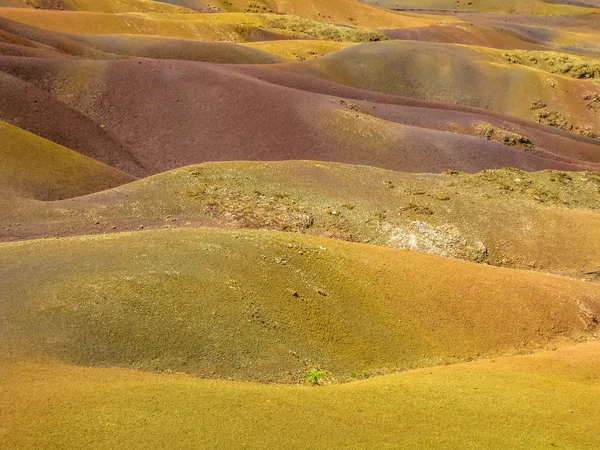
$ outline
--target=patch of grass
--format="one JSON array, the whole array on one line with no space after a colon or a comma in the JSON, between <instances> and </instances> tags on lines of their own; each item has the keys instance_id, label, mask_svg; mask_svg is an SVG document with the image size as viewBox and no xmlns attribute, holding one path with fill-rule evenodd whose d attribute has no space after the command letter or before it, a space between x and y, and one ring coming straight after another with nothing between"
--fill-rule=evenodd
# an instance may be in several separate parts
<instances>
[{"instance_id":1,"label":"patch of grass","mask_svg":"<svg viewBox=\"0 0 600 450\"><path fill-rule=\"evenodd\" d=\"M312 368L307 374L305 374L304 378L310 383L314 385L318 385L319 384L321 379L326 375L326 372L322 370Z\"/></svg>"},{"instance_id":2,"label":"patch of grass","mask_svg":"<svg viewBox=\"0 0 600 450\"><path fill-rule=\"evenodd\" d=\"M434 212L429 206L417 204L418 203L411 203L398 209L403 212L411 212L418 215L430 216L434 214Z\"/></svg>"},{"instance_id":3,"label":"patch of grass","mask_svg":"<svg viewBox=\"0 0 600 450\"><path fill-rule=\"evenodd\" d=\"M159 363L159 361L157 360L152 359L150 362L150 364L153 370L158 373L162 373L164 371L160 368Z\"/></svg>"},{"instance_id":4,"label":"patch of grass","mask_svg":"<svg viewBox=\"0 0 600 450\"><path fill-rule=\"evenodd\" d=\"M474 125L475 133L480 136L488 140L492 140L508 146L519 147L525 149L532 149L534 146L530 139L524 136L493 125L485 122L481 122Z\"/></svg>"},{"instance_id":5,"label":"patch of grass","mask_svg":"<svg viewBox=\"0 0 600 450\"><path fill-rule=\"evenodd\" d=\"M537 68L550 73L564 75L579 79L595 79L600 78L600 63L597 59L563 53L548 51L521 51L514 51L508 52L503 55L508 63L524 65Z\"/></svg>"},{"instance_id":6,"label":"patch of grass","mask_svg":"<svg viewBox=\"0 0 600 450\"><path fill-rule=\"evenodd\" d=\"M361 370L363 371L355 371L351 372L351 377L353 378L364 379L369 378L370 374L369 371L365 370Z\"/></svg>"},{"instance_id":7,"label":"patch of grass","mask_svg":"<svg viewBox=\"0 0 600 450\"><path fill-rule=\"evenodd\" d=\"M598 93L597 93L588 92L584 94L583 99L584 100L588 102L586 106L589 109L597 111L600 110L600 94Z\"/></svg>"},{"instance_id":8,"label":"patch of grass","mask_svg":"<svg viewBox=\"0 0 600 450\"><path fill-rule=\"evenodd\" d=\"M388 39L385 35L377 31L373 30L344 27L294 16L265 16L265 24L267 28L313 37L319 39L332 41L365 42L382 41Z\"/></svg>"},{"instance_id":9,"label":"patch of grass","mask_svg":"<svg viewBox=\"0 0 600 450\"><path fill-rule=\"evenodd\" d=\"M255 1L249 1L246 6L245 8L245 12L250 13L272 13L273 11L268 6L263 3L259 3Z\"/></svg>"},{"instance_id":10,"label":"patch of grass","mask_svg":"<svg viewBox=\"0 0 600 450\"><path fill-rule=\"evenodd\" d=\"M591 129L582 127L573 123L562 114L560 112L551 110L544 108L535 112L535 120L539 123L563 130L575 134L577 134L591 138L600 138L600 135Z\"/></svg>"}]
</instances>

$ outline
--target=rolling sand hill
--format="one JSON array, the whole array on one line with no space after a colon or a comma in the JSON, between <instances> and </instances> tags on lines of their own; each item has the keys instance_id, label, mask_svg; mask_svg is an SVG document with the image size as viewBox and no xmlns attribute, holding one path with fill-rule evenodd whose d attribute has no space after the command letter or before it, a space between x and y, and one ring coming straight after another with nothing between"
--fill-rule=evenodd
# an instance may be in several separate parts
<instances>
[{"instance_id":1,"label":"rolling sand hill","mask_svg":"<svg viewBox=\"0 0 600 450\"><path fill-rule=\"evenodd\" d=\"M441 22L453 22L457 20L450 17L413 14L401 14L363 3L357 0L330 0L326 2L315 0L307 0L302 2L285 0L248 1L244 0L172 0L165 2L146 0L124 0L119 1L103 0L0 0L0 7L15 7L21 10L4 10L3 13L25 17L57 17L55 13L45 14L45 10L106 13L110 14L121 13L147 13L160 14L165 18L170 15L189 14L188 19L195 20L202 17L194 12L229 12L246 13L246 17L251 17L251 14L269 14L273 13L283 16L295 16L315 21L371 28L402 28L411 26L427 26ZM44 20L45 25L56 26L57 24ZM60 14L61 17L76 17L72 15ZM230 15L240 21L241 16ZM211 22L216 16L206 17ZM120 16L114 16L116 21ZM83 18L83 14L77 16Z\"/></svg>"},{"instance_id":2,"label":"rolling sand hill","mask_svg":"<svg viewBox=\"0 0 600 450\"><path fill-rule=\"evenodd\" d=\"M10 86L25 82L44 92L39 96L81 117L73 120L91 122L101 132L115 142L99 151L82 147L83 136L70 131L70 139L56 142L121 169L127 164L134 175L146 175L203 161L310 159L368 165L411 172L439 172L452 169L474 172L489 168L516 167L523 169L598 170L598 141L561 132L557 137L553 128L529 123L511 122L508 116L488 116L485 111L386 96L354 89L304 76L252 66L228 66L180 61L130 60L78 61L0 57L0 69L12 75L6 79ZM29 124L20 118L16 125L47 138L46 123L57 119L53 116ZM29 116L39 107L35 103L21 106L23 116ZM11 102L5 120L14 120ZM358 104L352 100L356 97L372 101ZM34 115L39 118L45 115L45 108ZM157 123L165 131L155 134ZM461 111L446 112L448 108Z\"/></svg>"},{"instance_id":3,"label":"rolling sand hill","mask_svg":"<svg viewBox=\"0 0 600 450\"><path fill-rule=\"evenodd\" d=\"M554 50L591 55L597 58L600 52L598 22L598 14L593 14L570 16L552 16L557 20L551 21L545 16L484 15L477 13L460 15L461 21L449 24L437 24L426 27L381 30L389 39L404 40L413 40L481 46L493 48L508 49L527 49Z\"/></svg>"},{"instance_id":4,"label":"rolling sand hill","mask_svg":"<svg viewBox=\"0 0 600 450\"><path fill-rule=\"evenodd\" d=\"M347 384L318 387L271 385L199 379L177 374L155 374L115 368L84 368L55 363L24 362L1 364L0 375L7 382L0 385L0 416L3 426L0 430L0 443L9 448L35 442L36 448L52 448L57 441L69 447L98 449L134 446L141 449L162 447L179 448L264 448L266 436L270 445L303 450L307 441L316 447L341 448L451 448L466 447L495 449L516 448L538 449L560 447L594 450L598 442L596 433L600 351L598 342L549 352L417 370Z\"/></svg>"},{"instance_id":5,"label":"rolling sand hill","mask_svg":"<svg viewBox=\"0 0 600 450\"><path fill-rule=\"evenodd\" d=\"M439 22L455 22L452 17L412 14L399 14L388 10L363 3L357 0L330 0L326 2L315 0L296 1L284 0L259 0L255 1L239 0L171 0L167 3L175 4L198 10L204 10L208 9L226 11L254 13L276 13L282 15L291 15L318 21L354 26L373 28L401 28L409 26L426 26Z\"/></svg>"},{"instance_id":6,"label":"rolling sand hill","mask_svg":"<svg viewBox=\"0 0 600 450\"><path fill-rule=\"evenodd\" d=\"M0 17L0 40L3 44L0 48L0 55L11 56L23 56L57 58L73 56L89 59L116 59L128 56L154 58L195 60L219 63L257 64L262 63L273 63L282 61L268 54L229 42L209 42L171 37L129 34L94 35L86 34L71 34L41 29ZM271 33L263 31L261 38L278 37ZM344 43L335 41L340 47L344 48ZM331 43L323 42L325 46Z\"/></svg>"},{"instance_id":7,"label":"rolling sand hill","mask_svg":"<svg viewBox=\"0 0 600 450\"><path fill-rule=\"evenodd\" d=\"M283 35L281 36L341 40L339 41L373 41L386 39L382 33L366 28L359 28L320 22L295 16L271 14L228 13L208 14L115 13L71 11L66 12L18 8L0 8L0 16L13 21L51 31L79 34L134 34L214 41L247 41L270 40L269 32ZM394 25L398 28L409 27L415 25L412 20L407 23L401 22ZM416 22L417 26L438 22L427 19L422 23Z\"/></svg>"},{"instance_id":8,"label":"rolling sand hill","mask_svg":"<svg viewBox=\"0 0 600 450\"><path fill-rule=\"evenodd\" d=\"M317 60L288 66L288 70L308 73L358 88L423 99L432 99L448 103L456 103L504 113L527 120L533 120L544 110L561 116L570 130L591 130L596 136L600 131L600 114L598 109L589 108L585 97L600 93L600 84L564 76L572 67L550 73L540 64L512 64L509 58L489 58L486 53L473 48L446 44L403 41L355 46ZM597 59L588 59L586 66L589 70L589 77L600 78L600 65ZM569 63L556 62L559 67Z\"/></svg>"},{"instance_id":9,"label":"rolling sand hill","mask_svg":"<svg viewBox=\"0 0 600 450\"><path fill-rule=\"evenodd\" d=\"M42 9L66 11L85 11L114 13L127 12L145 12L168 13L189 13L193 12L192 10L165 2L150 0L120 0L116 1L106 0L0 0L0 7L9 7L35 9Z\"/></svg>"},{"instance_id":10,"label":"rolling sand hill","mask_svg":"<svg viewBox=\"0 0 600 450\"><path fill-rule=\"evenodd\" d=\"M592 0L575 1L567 0L462 0L458 1L452 0L363 0L367 3L378 5L383 7L401 10L436 11L473 11L497 13L540 15L569 15L584 14L592 12L600 13L600 0Z\"/></svg>"},{"instance_id":11,"label":"rolling sand hill","mask_svg":"<svg viewBox=\"0 0 600 450\"><path fill-rule=\"evenodd\" d=\"M216 376L269 381L296 381L312 367L321 367L336 379L349 379L353 370L385 371L437 365L473 358L498 356L518 349L531 350L567 340L590 338L597 327L600 310L600 285L532 272L502 269L412 252L291 234L260 231L228 231L179 229L1 244L1 291L3 318L1 357L50 358L83 365L112 365L150 369L156 364L163 370L182 371L207 377Z\"/></svg>"},{"instance_id":12,"label":"rolling sand hill","mask_svg":"<svg viewBox=\"0 0 600 450\"><path fill-rule=\"evenodd\" d=\"M481 263L558 273L579 278L597 279L600 268L600 242L597 238L600 221L599 176L591 173L542 172L534 174L513 170L487 171L474 175L456 173L439 175L405 174L360 166L305 162L278 163L223 163L195 166L161 174L108 191L60 202L22 202L16 207L0 212L0 221L6 225L0 232L0 240L11 240L130 231L145 229L209 226L213 227L269 229L316 235L395 248L403 248Z\"/></svg>"}]
</instances>

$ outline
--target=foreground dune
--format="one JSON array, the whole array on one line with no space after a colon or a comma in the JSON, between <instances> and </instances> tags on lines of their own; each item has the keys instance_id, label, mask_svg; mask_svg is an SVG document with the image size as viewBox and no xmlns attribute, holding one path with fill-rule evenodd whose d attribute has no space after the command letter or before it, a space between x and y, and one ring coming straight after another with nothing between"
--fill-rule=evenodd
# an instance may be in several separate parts
<instances>
[{"instance_id":1,"label":"foreground dune","mask_svg":"<svg viewBox=\"0 0 600 450\"><path fill-rule=\"evenodd\" d=\"M0 421L0 444L5 448L49 449L59 446L90 449L119 448L264 448L268 446L303 450L308 442L318 448L476 448L497 449L514 448L543 449L551 447L593 450L600 444L596 431L600 390L600 347L597 342L543 353L406 372L347 384L320 387L268 385L227 381L201 380L183 375L146 373L123 369L83 368L54 363L6 361L0 366Z\"/></svg>"},{"instance_id":2,"label":"foreground dune","mask_svg":"<svg viewBox=\"0 0 600 450\"><path fill-rule=\"evenodd\" d=\"M313 366L326 370L334 380L349 379L352 371L385 371L422 367L539 348L565 341L592 338L600 313L600 284L532 272L503 269L418 253L287 233L205 229L178 229L0 244L0 295L4 325L0 334L1 356L47 358L87 365L103 365L182 371L202 376L271 381L296 381Z\"/></svg>"}]
</instances>

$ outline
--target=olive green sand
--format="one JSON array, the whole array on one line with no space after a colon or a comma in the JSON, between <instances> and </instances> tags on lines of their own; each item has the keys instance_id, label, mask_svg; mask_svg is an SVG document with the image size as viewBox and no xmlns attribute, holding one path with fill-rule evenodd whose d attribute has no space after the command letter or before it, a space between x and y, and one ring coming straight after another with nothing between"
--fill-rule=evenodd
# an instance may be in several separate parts
<instances>
[{"instance_id":1,"label":"olive green sand","mask_svg":"<svg viewBox=\"0 0 600 450\"><path fill-rule=\"evenodd\" d=\"M204 377L228 377L245 380L295 382L314 366L326 370L333 381L347 381L353 371L388 372L533 350L594 336L600 313L600 284L526 271L509 270L413 252L279 232L202 229L176 229L0 244L0 299L3 312L0 357L55 359L78 364L182 371Z\"/></svg>"},{"instance_id":2,"label":"olive green sand","mask_svg":"<svg viewBox=\"0 0 600 450\"><path fill-rule=\"evenodd\" d=\"M88 194L133 181L134 177L73 151L2 121L0 121L0 190L3 191L1 203L14 195L41 200L56 200ZM13 210L4 208L6 212Z\"/></svg>"},{"instance_id":3,"label":"olive green sand","mask_svg":"<svg viewBox=\"0 0 600 450\"><path fill-rule=\"evenodd\" d=\"M183 375L147 373L124 369L84 368L55 363L23 362L4 362L0 367L0 444L5 449L53 449L57 448L116 449L188 449L275 448L298 449L315 448L382 449L543 449L554 448L596 450L600 442L597 430L600 389L600 345L596 342L549 352L405 372L346 384L317 387L309 386L286 386L199 379Z\"/></svg>"}]
</instances>

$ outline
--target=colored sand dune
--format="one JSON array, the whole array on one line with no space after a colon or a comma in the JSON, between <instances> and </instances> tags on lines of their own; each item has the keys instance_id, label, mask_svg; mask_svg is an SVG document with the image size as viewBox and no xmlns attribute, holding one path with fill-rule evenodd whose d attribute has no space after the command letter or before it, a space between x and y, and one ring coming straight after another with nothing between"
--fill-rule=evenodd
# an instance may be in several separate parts
<instances>
[{"instance_id":1,"label":"colored sand dune","mask_svg":"<svg viewBox=\"0 0 600 450\"><path fill-rule=\"evenodd\" d=\"M293 0L0 0L0 449L130 448L379 448L599 449L600 189L600 5L599 1Z\"/></svg>"}]
</instances>

